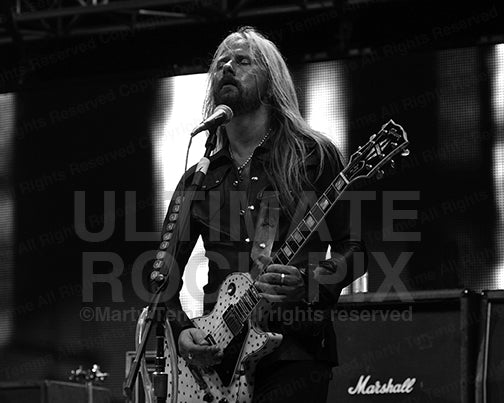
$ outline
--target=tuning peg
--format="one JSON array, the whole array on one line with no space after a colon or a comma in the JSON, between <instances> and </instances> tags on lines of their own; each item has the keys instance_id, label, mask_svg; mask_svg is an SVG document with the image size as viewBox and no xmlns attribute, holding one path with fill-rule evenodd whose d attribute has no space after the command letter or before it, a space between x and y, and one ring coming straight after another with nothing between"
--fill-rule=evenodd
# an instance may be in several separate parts
<instances>
[{"instance_id":1,"label":"tuning peg","mask_svg":"<svg viewBox=\"0 0 504 403\"><path fill-rule=\"evenodd\" d=\"M395 161L393 160L391 160L390 163L391 168L394 169L395 167Z\"/></svg>"},{"instance_id":2,"label":"tuning peg","mask_svg":"<svg viewBox=\"0 0 504 403\"><path fill-rule=\"evenodd\" d=\"M378 180L382 179L384 175L384 171L380 169L380 171L379 169L376 173L376 176Z\"/></svg>"},{"instance_id":3,"label":"tuning peg","mask_svg":"<svg viewBox=\"0 0 504 403\"><path fill-rule=\"evenodd\" d=\"M402 156L405 157L409 156L410 152L409 149L404 149L401 153Z\"/></svg>"}]
</instances>

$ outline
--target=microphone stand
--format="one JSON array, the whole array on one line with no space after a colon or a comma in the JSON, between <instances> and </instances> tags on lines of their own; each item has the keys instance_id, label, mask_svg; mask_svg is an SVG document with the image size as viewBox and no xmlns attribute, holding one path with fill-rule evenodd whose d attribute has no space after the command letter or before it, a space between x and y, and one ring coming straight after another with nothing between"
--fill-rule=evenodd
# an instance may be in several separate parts
<instances>
[{"instance_id":1,"label":"microphone stand","mask_svg":"<svg viewBox=\"0 0 504 403\"><path fill-rule=\"evenodd\" d=\"M145 353L147 341L154 325L156 325L156 347L155 370L153 377L154 395L158 403L165 403L167 398L168 380L168 375L165 371L166 359L164 349L167 306L161 299L162 295L168 286L171 269L175 261L173 257L166 259L171 253L166 253L164 260L164 265L155 279L161 283L152 297L150 302L141 341L131 367L123 385L124 395L131 402L134 384L138 375L141 360ZM217 127L209 130L209 134L205 145L206 149L203 157L198 164L191 184L185 192L179 214L177 230L173 232L173 236L170 242L171 250L175 249L171 245L176 245L180 239L187 239L183 237L188 235L188 226L191 203L196 193L200 188L209 166L209 156L215 148L217 140Z\"/></svg>"}]
</instances>

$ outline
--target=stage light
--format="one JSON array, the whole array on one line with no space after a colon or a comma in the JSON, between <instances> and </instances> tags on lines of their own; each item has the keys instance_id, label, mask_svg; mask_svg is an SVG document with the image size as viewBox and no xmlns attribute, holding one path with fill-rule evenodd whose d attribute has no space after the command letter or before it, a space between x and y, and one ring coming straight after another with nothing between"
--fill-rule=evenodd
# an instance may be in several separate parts
<instances>
[{"instance_id":1,"label":"stage light","mask_svg":"<svg viewBox=\"0 0 504 403\"><path fill-rule=\"evenodd\" d=\"M0 127L0 259L1 263L0 268L0 347L6 346L12 335L14 323L14 266L15 204L14 195L10 186L12 158L13 154L16 108L16 98L15 94L0 94L0 116L2 117Z\"/></svg>"},{"instance_id":2,"label":"stage light","mask_svg":"<svg viewBox=\"0 0 504 403\"><path fill-rule=\"evenodd\" d=\"M495 46L493 57L493 64L492 79L492 114L494 130L493 160L495 200L497 218L495 232L496 261L495 270L495 288L504 288L504 44L500 44Z\"/></svg>"},{"instance_id":3,"label":"stage light","mask_svg":"<svg viewBox=\"0 0 504 403\"><path fill-rule=\"evenodd\" d=\"M167 78L160 81L160 87L158 97L158 104L162 108L159 114L155 116L152 133L152 143L154 160L153 168L156 193L154 207L156 211L154 215L156 227L160 230L174 190L184 171L185 158L191 130L201 121L204 96L206 89L207 74L194 74ZM204 255L204 249L200 237L185 268L183 280L184 284L180 294L181 305L190 318L202 315L203 286L207 283L207 274L208 260ZM206 135L194 136L188 163L188 168L196 163L204 155Z\"/></svg>"}]
</instances>

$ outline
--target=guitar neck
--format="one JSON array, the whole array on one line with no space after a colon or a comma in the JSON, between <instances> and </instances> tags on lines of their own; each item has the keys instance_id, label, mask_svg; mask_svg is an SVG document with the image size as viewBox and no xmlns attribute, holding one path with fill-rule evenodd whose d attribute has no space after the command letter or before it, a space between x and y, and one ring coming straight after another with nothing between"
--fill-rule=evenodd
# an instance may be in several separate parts
<instances>
[{"instance_id":1,"label":"guitar neck","mask_svg":"<svg viewBox=\"0 0 504 403\"><path fill-rule=\"evenodd\" d=\"M351 182L345 176L346 169L343 169L338 175L296 227L272 258L272 263L276 264L289 265L301 248L305 245L307 241L327 215L330 210L338 201Z\"/></svg>"}]
</instances>

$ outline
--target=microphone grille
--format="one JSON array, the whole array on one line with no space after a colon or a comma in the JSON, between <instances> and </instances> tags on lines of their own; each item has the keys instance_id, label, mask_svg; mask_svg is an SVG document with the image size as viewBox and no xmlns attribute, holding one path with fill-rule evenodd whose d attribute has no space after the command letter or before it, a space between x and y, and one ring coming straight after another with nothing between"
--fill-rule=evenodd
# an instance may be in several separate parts
<instances>
[{"instance_id":1,"label":"microphone grille","mask_svg":"<svg viewBox=\"0 0 504 403\"><path fill-rule=\"evenodd\" d=\"M214 110L214 113L219 111L223 111L224 112L226 116L226 121L222 124L228 123L233 117L233 113L232 109L228 106L223 104L219 104L221 105L216 106Z\"/></svg>"}]
</instances>

